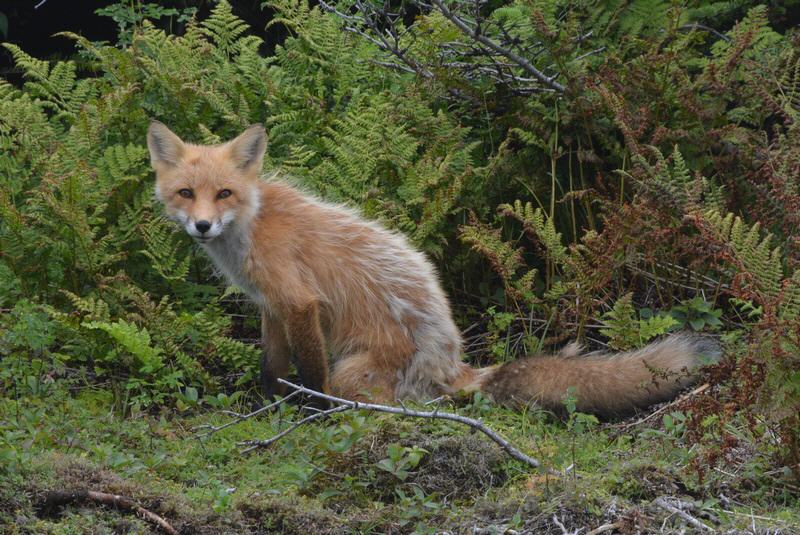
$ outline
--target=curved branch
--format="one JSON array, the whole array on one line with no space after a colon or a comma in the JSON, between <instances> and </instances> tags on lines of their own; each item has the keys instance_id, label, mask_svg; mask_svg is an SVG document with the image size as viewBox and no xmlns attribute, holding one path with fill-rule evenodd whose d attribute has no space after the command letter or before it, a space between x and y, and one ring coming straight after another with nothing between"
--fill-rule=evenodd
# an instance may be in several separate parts
<instances>
[{"instance_id":1,"label":"curved branch","mask_svg":"<svg viewBox=\"0 0 800 535\"><path fill-rule=\"evenodd\" d=\"M206 428L207 432L198 436L198 438L203 438L223 429L247 419L254 417L260 414L271 410L275 407L282 404L299 394L299 391L295 391L284 397L272 403L247 414L241 414L229 411L223 411L223 414L236 418L222 425L216 426L205 424L194 427L193 430L194 431Z\"/></svg>"},{"instance_id":2,"label":"curved branch","mask_svg":"<svg viewBox=\"0 0 800 535\"><path fill-rule=\"evenodd\" d=\"M706 531L714 531L712 528L690 515L682 509L673 505L668 502L667 497L662 496L653 501L653 504L679 517L692 526L699 530Z\"/></svg>"},{"instance_id":3,"label":"curved branch","mask_svg":"<svg viewBox=\"0 0 800 535\"><path fill-rule=\"evenodd\" d=\"M243 442L240 444L251 446L241 451L245 453L261 447L267 447L271 445L303 425L312 421L340 412L350 411L350 407L344 406L337 406L337 407L316 413L308 416L296 422L288 428L269 439L263 440L252 440Z\"/></svg>"},{"instance_id":4,"label":"curved branch","mask_svg":"<svg viewBox=\"0 0 800 535\"><path fill-rule=\"evenodd\" d=\"M93 502L120 510L132 512L159 528L169 535L178 535L178 531L174 528L163 518L137 504L130 498L124 496L89 490L80 489L71 491L49 491L44 494L40 507L47 510L51 510L57 507L77 502Z\"/></svg>"},{"instance_id":5,"label":"curved branch","mask_svg":"<svg viewBox=\"0 0 800 535\"><path fill-rule=\"evenodd\" d=\"M250 451L255 448L268 446L305 423L335 413L350 410L367 410L387 413L410 417L448 420L460 423L481 432L501 447L509 456L534 468L541 468L541 462L525 454L510 444L507 440L478 420L463 416L458 414L438 411L438 407L431 411L418 411L409 409L405 406L397 407L372 403L357 402L318 392L282 379L278 379L279 382L295 390L317 398L326 400L337 406L334 408L314 414L305 418L271 439L260 441L255 440L242 443L251 447L243 451ZM561 475L553 470L545 470L552 475Z\"/></svg>"},{"instance_id":6,"label":"curved branch","mask_svg":"<svg viewBox=\"0 0 800 535\"><path fill-rule=\"evenodd\" d=\"M446 6L442 0L430 0L441 12L441 13L466 35L490 49L504 56L518 65L537 80L551 89L560 93L565 92L565 87L539 70L525 58L506 48L469 27L462 19L455 14Z\"/></svg>"},{"instance_id":7,"label":"curved branch","mask_svg":"<svg viewBox=\"0 0 800 535\"><path fill-rule=\"evenodd\" d=\"M700 30L705 31L712 34L718 38L727 42L731 42L731 38L715 29L703 24L694 22L696 23L692 23L686 24L680 27L678 31L687 31Z\"/></svg>"}]
</instances>

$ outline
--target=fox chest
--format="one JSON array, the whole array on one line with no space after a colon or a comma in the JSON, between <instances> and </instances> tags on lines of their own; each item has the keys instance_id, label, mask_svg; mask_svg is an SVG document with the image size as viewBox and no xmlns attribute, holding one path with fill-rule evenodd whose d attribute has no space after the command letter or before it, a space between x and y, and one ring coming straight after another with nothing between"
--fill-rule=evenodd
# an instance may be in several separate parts
<instances>
[{"instance_id":1,"label":"fox chest","mask_svg":"<svg viewBox=\"0 0 800 535\"><path fill-rule=\"evenodd\" d=\"M247 262L250 246L249 238L239 235L232 235L222 239L215 240L203 246L219 272L227 279L229 283L238 287L252 300L263 308L269 308L266 298L253 282L248 273Z\"/></svg>"}]
</instances>

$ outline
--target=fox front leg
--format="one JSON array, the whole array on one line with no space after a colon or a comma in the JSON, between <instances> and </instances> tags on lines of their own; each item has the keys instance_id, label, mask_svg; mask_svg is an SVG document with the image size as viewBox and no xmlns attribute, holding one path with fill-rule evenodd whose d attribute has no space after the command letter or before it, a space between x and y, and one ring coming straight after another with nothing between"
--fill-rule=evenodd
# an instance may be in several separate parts
<instances>
[{"instance_id":1,"label":"fox front leg","mask_svg":"<svg viewBox=\"0 0 800 535\"><path fill-rule=\"evenodd\" d=\"M287 314L286 323L286 332L288 340L302 384L306 387L326 394L330 393L328 371L327 355L324 338L320 324L319 311L319 305L315 302L310 302L301 306L295 307ZM328 407L329 403L317 398L310 402L317 407Z\"/></svg>"},{"instance_id":2,"label":"fox front leg","mask_svg":"<svg viewBox=\"0 0 800 535\"><path fill-rule=\"evenodd\" d=\"M267 401L271 400L277 395L281 396L285 395L286 387L276 380L285 379L288 375L291 352L289 344L283 324L278 319L271 316L268 311L262 309L261 318L262 346L263 350L260 369L260 386L262 394Z\"/></svg>"}]
</instances>

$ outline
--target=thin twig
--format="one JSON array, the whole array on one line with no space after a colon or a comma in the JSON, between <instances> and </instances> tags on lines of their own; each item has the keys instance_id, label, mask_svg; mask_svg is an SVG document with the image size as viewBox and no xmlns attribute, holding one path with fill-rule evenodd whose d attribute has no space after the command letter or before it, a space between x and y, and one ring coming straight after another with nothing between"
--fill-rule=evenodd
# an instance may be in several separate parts
<instances>
[{"instance_id":1,"label":"thin twig","mask_svg":"<svg viewBox=\"0 0 800 535\"><path fill-rule=\"evenodd\" d=\"M417 74L417 71L407 66L392 62L375 60L369 60L369 62L375 65L400 71L412 74Z\"/></svg>"},{"instance_id":2,"label":"thin twig","mask_svg":"<svg viewBox=\"0 0 800 535\"><path fill-rule=\"evenodd\" d=\"M371 42L383 50L392 54L405 63L410 71L415 73L425 78L433 78L433 73L406 55L404 50L399 47L399 39L393 35L395 43L390 43L382 31L375 19L365 14L363 18L357 17L343 13L331 5L327 4L324 0L319 0L319 4L322 9L335 15L345 21L351 24L363 25L370 29L376 37L368 34L355 26L349 25L344 28L346 31L357 34ZM357 7L363 12L368 8L364 5L358 2Z\"/></svg>"},{"instance_id":3,"label":"thin twig","mask_svg":"<svg viewBox=\"0 0 800 535\"><path fill-rule=\"evenodd\" d=\"M754 518L767 521L778 524L785 524L788 522L782 519L769 517L765 516L755 515L751 512L752 513L743 513L738 511L723 509L723 512L730 514L741 516L749 518Z\"/></svg>"},{"instance_id":4,"label":"thin twig","mask_svg":"<svg viewBox=\"0 0 800 535\"><path fill-rule=\"evenodd\" d=\"M326 400L338 406L331 409L307 417L272 438L265 440L253 440L244 442L241 444L251 446L242 452L247 452L259 447L269 446L278 440L306 423L328 415L349 410L366 410L419 418L440 419L458 422L483 433L508 453L511 457L524 463L534 468L541 468L541 462L525 454L510 444L507 440L478 420L457 414L439 411L438 407L431 411L418 411L403 407L396 407L372 403L353 401L322 393L278 378L279 382L295 390L316 398ZM561 475L555 470L546 470L553 475Z\"/></svg>"},{"instance_id":5,"label":"thin twig","mask_svg":"<svg viewBox=\"0 0 800 535\"><path fill-rule=\"evenodd\" d=\"M407 34L409 30L397 34L394 22L400 16L377 10L369 5L357 0L354 6L359 10L362 16L351 15L342 12L323 0L319 0L319 6L324 10L336 16L344 21L343 30L360 36L373 44L383 51L392 55L401 61L404 65L392 62L372 61L377 65L417 75L426 79L434 79L434 73L428 68L418 62L407 54L409 46L401 47L400 42L402 37ZM446 87L447 92L455 98L475 102L474 98L458 89L453 87ZM379 24L378 19L379 14L389 20L389 25ZM367 28L373 35L362 29Z\"/></svg>"},{"instance_id":6,"label":"thin twig","mask_svg":"<svg viewBox=\"0 0 800 535\"><path fill-rule=\"evenodd\" d=\"M576 530L571 532L566 529L566 528L556 515L557 514L553 514L552 520L561 530L563 535L578 535L582 528Z\"/></svg>"},{"instance_id":7,"label":"thin twig","mask_svg":"<svg viewBox=\"0 0 800 535\"><path fill-rule=\"evenodd\" d=\"M204 438L216 432L231 426L240 422L251 418L269 410L295 397L301 393L297 391L293 391L287 396L259 409L247 414L241 414L230 411L223 411L223 413L234 418L234 420L218 426L214 426L206 424L200 425L193 428L194 431L202 429L208 429L206 433L201 434L198 438Z\"/></svg>"},{"instance_id":8,"label":"thin twig","mask_svg":"<svg viewBox=\"0 0 800 535\"><path fill-rule=\"evenodd\" d=\"M704 523L695 518L679 508L674 506L668 502L666 498L662 496L654 500L653 504L671 513L679 516L686 522L696 528L706 531L713 531L713 529Z\"/></svg>"},{"instance_id":9,"label":"thin twig","mask_svg":"<svg viewBox=\"0 0 800 535\"><path fill-rule=\"evenodd\" d=\"M709 382L704 384L687 393L673 401L663 406L646 416L634 422L622 425L613 426L621 428L621 431L625 431L632 427L635 427L652 419L656 416L694 396L695 396L707 390L710 386Z\"/></svg>"},{"instance_id":10,"label":"thin twig","mask_svg":"<svg viewBox=\"0 0 800 535\"><path fill-rule=\"evenodd\" d=\"M312 414L294 423L293 425L269 439L263 440L251 440L240 443L240 445L245 445L250 446L241 452L246 453L258 448L267 447L271 445L300 427L314 420L329 416L333 414L350 410L351 407L342 406L338 406L334 408Z\"/></svg>"},{"instance_id":11,"label":"thin twig","mask_svg":"<svg viewBox=\"0 0 800 535\"><path fill-rule=\"evenodd\" d=\"M605 532L614 530L622 527L622 522L616 522L604 524L586 533L585 535L598 535Z\"/></svg>"},{"instance_id":12,"label":"thin twig","mask_svg":"<svg viewBox=\"0 0 800 535\"><path fill-rule=\"evenodd\" d=\"M593 55L604 52L606 49L605 45L595 49L587 52L576 57L572 60L572 61L576 62L586 58Z\"/></svg>"},{"instance_id":13,"label":"thin twig","mask_svg":"<svg viewBox=\"0 0 800 535\"><path fill-rule=\"evenodd\" d=\"M681 31L702 30L710 33L723 40L727 42L731 41L730 37L725 35L711 27L695 22L696 23L690 23L682 26L678 29Z\"/></svg>"}]
</instances>

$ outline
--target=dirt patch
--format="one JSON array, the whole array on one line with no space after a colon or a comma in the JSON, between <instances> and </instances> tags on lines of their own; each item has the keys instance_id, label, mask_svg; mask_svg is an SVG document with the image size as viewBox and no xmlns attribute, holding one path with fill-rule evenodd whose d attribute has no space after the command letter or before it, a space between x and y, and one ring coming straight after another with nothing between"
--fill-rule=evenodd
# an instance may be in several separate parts
<instances>
[{"instance_id":1,"label":"dirt patch","mask_svg":"<svg viewBox=\"0 0 800 535\"><path fill-rule=\"evenodd\" d=\"M348 519L322 507L315 500L302 497L265 497L254 495L234 501L234 507L220 513L215 512L208 503L191 502L167 482L154 480L145 484L126 479L115 473L77 457L59 454L50 454L38 458L32 467L25 483L9 494L18 497L2 506L10 514L15 511L15 522L21 532L38 533L64 529L80 532L147 533L152 531L151 526L135 515L93 503L75 503L67 505L47 506L45 496L52 490L68 491L89 490L125 496L163 518L182 535L209 535L237 533L326 534L343 534L358 531L358 524L372 519L359 519L352 515Z\"/></svg>"},{"instance_id":2,"label":"dirt patch","mask_svg":"<svg viewBox=\"0 0 800 535\"><path fill-rule=\"evenodd\" d=\"M239 513L223 517L207 507L198 507L179 494L170 492L162 481L154 481L149 486L129 480L80 458L61 454L49 454L36 459L31 468L29 476L18 492L20 498L16 504L18 526L22 531L39 532L46 526L54 527L65 522L79 530L87 526L94 526L100 532L106 529L114 533L139 532L148 532L151 526L134 515L113 508L91 503L79 503L55 507L47 506L44 499L49 490L68 491L91 490L124 496L165 519L170 524L182 535L230 533L232 528L237 532L250 532L246 520Z\"/></svg>"}]
</instances>

